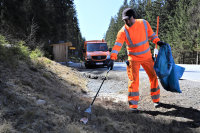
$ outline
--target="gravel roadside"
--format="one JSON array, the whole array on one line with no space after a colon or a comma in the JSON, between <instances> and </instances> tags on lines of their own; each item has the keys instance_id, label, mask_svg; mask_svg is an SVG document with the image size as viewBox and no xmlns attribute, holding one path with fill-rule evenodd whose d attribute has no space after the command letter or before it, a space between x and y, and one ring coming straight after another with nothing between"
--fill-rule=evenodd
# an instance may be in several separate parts
<instances>
[{"instance_id":1,"label":"gravel roadside","mask_svg":"<svg viewBox=\"0 0 200 133\"><path fill-rule=\"evenodd\" d=\"M182 91L182 93L174 93L164 90L160 83L159 81L159 83L161 90L161 102L173 104L175 104L189 108L194 108L200 110L200 82L196 82L187 80L179 80L180 87ZM110 71L108 75L108 79L104 81L104 83L101 88L100 92L98 96L99 98L103 98L112 99L114 103L115 102L121 101L127 104L127 94L128 78L126 72L127 71L118 71L112 70L114 71ZM147 75L144 71L140 71L140 96L139 107L143 110L151 110L153 105L150 95L150 87L149 80ZM88 91L89 89L87 96L92 97L94 97L102 82L102 78L103 78L106 72L99 73L95 73L95 71L91 71L93 72L83 72L82 74L86 76L88 79Z\"/></svg>"},{"instance_id":2,"label":"gravel roadside","mask_svg":"<svg viewBox=\"0 0 200 133\"><path fill-rule=\"evenodd\" d=\"M186 126L191 128L195 128L195 131L199 132L200 128L200 82L193 81L187 80L179 80L180 88L183 93L175 93L164 90L159 81L159 84L161 89L160 100L162 104L162 108L154 108L153 103L151 99L150 92L150 85L149 80L147 75L144 71L140 71L140 98L138 108L142 114L148 117L153 117L153 119L157 119L170 122L179 122L179 127ZM127 88L128 86L128 77L126 71L121 71L113 70L109 72L107 80L105 80L98 95L97 100L109 100L119 104L119 108L123 104L128 108L127 96L128 92ZM96 94L103 80L102 80L106 73L106 69L91 69L83 70L78 71L88 79L87 88L88 86L88 92L83 96L90 97L92 102L92 99ZM113 105L108 105L111 106Z\"/></svg>"}]
</instances>

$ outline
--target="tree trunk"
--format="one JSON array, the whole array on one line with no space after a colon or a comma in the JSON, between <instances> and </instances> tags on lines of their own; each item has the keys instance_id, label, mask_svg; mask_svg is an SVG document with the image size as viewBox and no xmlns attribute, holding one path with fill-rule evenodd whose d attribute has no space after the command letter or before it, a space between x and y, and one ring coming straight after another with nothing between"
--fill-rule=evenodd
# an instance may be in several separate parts
<instances>
[{"instance_id":1,"label":"tree trunk","mask_svg":"<svg viewBox=\"0 0 200 133\"><path fill-rule=\"evenodd\" d=\"M196 63L198 66L198 50L197 52Z\"/></svg>"},{"instance_id":2,"label":"tree trunk","mask_svg":"<svg viewBox=\"0 0 200 133\"><path fill-rule=\"evenodd\" d=\"M196 63L198 66L198 52L199 54L198 49L199 51L198 46L198 42L197 44L197 52Z\"/></svg>"}]
</instances>

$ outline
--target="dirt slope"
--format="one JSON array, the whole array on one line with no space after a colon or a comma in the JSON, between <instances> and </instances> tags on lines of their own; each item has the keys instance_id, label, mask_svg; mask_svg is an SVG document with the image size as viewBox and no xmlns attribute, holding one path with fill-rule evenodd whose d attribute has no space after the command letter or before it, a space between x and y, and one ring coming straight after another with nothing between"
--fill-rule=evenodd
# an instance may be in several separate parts
<instances>
[{"instance_id":1,"label":"dirt slope","mask_svg":"<svg viewBox=\"0 0 200 133\"><path fill-rule=\"evenodd\" d=\"M79 95L85 91L87 81L80 76L78 72L72 69L61 65L42 57L39 61L34 64L29 65L24 62L19 62L17 66L9 66L5 64L0 64L0 126L0 132L4 132L8 131L15 132L46 132L50 131L55 132L66 132L70 123L76 122L80 117L78 108L81 103L79 99ZM46 103L40 105L39 100Z\"/></svg>"},{"instance_id":2,"label":"dirt slope","mask_svg":"<svg viewBox=\"0 0 200 133\"><path fill-rule=\"evenodd\" d=\"M130 113L127 108L127 105L122 102L117 102L119 103L112 102L112 98L102 98L98 97L93 106L92 115L89 116L83 112L88 107L92 99L86 96L88 91L89 91L87 87L88 82L87 78L83 77L76 69L66 67L45 58L40 58L39 61L32 63L19 62L18 65L13 66L11 65L0 63L0 132L19 132L36 133L40 132L44 133L48 132L57 133L91 133L89 132L101 133L105 132L114 133L122 132L120 133L145 132L155 133L178 132L200 132L199 112L197 109L180 107L175 105L169 104L163 105L167 108L173 108L170 112L162 112L162 115L160 110L156 111L148 111L137 114ZM186 115L186 118L191 120L191 122L178 121L173 119L162 118L163 115L170 116L170 113L174 115L177 114L176 117ZM81 123L80 119L85 116L89 118L88 124ZM195 114L196 118L195 118L190 114ZM175 112L172 112L174 108Z\"/></svg>"}]
</instances>

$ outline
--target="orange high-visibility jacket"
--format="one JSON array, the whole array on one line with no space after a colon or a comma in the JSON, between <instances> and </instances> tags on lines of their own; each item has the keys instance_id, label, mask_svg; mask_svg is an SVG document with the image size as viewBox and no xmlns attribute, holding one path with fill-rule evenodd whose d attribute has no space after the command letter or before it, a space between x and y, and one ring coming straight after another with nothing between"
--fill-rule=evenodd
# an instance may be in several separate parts
<instances>
[{"instance_id":1,"label":"orange high-visibility jacket","mask_svg":"<svg viewBox=\"0 0 200 133\"><path fill-rule=\"evenodd\" d=\"M126 46L127 48L128 60L141 61L146 60L152 57L150 49L148 40L150 40L154 43L157 44L158 40L159 42L160 40L156 34L153 31L150 25L147 20L141 19L135 19L135 23L130 27L129 27L125 24L119 32L118 32L116 41L111 53L111 58L112 60L116 60L117 58L117 56L123 45L124 41L126 42L127 46Z\"/></svg>"}]
</instances>

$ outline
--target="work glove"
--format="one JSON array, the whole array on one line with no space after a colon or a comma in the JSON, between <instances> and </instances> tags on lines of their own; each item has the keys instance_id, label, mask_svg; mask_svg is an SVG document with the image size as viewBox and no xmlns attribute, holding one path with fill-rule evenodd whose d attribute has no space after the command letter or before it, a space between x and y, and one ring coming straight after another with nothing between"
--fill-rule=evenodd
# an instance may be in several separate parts
<instances>
[{"instance_id":1,"label":"work glove","mask_svg":"<svg viewBox=\"0 0 200 133\"><path fill-rule=\"evenodd\" d=\"M111 70L113 69L114 64L114 60L110 60L108 63L107 68Z\"/></svg>"},{"instance_id":2,"label":"work glove","mask_svg":"<svg viewBox=\"0 0 200 133\"><path fill-rule=\"evenodd\" d=\"M127 66L129 66L129 60L127 60L126 63Z\"/></svg>"},{"instance_id":3,"label":"work glove","mask_svg":"<svg viewBox=\"0 0 200 133\"><path fill-rule=\"evenodd\" d=\"M166 43L161 41L158 41L157 44L158 45L161 47L162 45L166 45Z\"/></svg>"}]
</instances>

